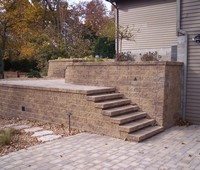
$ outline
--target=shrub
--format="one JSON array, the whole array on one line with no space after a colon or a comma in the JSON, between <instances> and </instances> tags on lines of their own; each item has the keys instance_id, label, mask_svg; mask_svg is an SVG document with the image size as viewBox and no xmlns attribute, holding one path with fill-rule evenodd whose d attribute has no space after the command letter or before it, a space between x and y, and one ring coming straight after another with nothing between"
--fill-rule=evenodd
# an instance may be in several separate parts
<instances>
[{"instance_id":1,"label":"shrub","mask_svg":"<svg viewBox=\"0 0 200 170\"><path fill-rule=\"evenodd\" d=\"M0 130L0 146L2 146L9 145L11 141L12 136L15 134L15 130L11 128L5 128L7 129Z\"/></svg>"},{"instance_id":2,"label":"shrub","mask_svg":"<svg viewBox=\"0 0 200 170\"><path fill-rule=\"evenodd\" d=\"M39 70L37 69L37 65L38 65L36 60L31 59L27 59L13 60L6 59L4 62L5 66L5 70L8 71L10 70L15 71L28 72L32 69L33 70Z\"/></svg>"},{"instance_id":3,"label":"shrub","mask_svg":"<svg viewBox=\"0 0 200 170\"><path fill-rule=\"evenodd\" d=\"M161 57L158 53L157 51L153 52L150 52L150 51L142 55L141 60L142 61L159 61L159 60Z\"/></svg>"},{"instance_id":4,"label":"shrub","mask_svg":"<svg viewBox=\"0 0 200 170\"><path fill-rule=\"evenodd\" d=\"M120 52L122 53L118 53L116 57L116 61L135 61L135 56L131 54L133 53L129 52Z\"/></svg>"},{"instance_id":5,"label":"shrub","mask_svg":"<svg viewBox=\"0 0 200 170\"><path fill-rule=\"evenodd\" d=\"M100 58L89 57L85 57L84 59L83 57L83 62L104 62L104 59Z\"/></svg>"},{"instance_id":6,"label":"shrub","mask_svg":"<svg viewBox=\"0 0 200 170\"><path fill-rule=\"evenodd\" d=\"M28 73L27 74L28 78L41 78L40 72L36 70L32 70Z\"/></svg>"},{"instance_id":7,"label":"shrub","mask_svg":"<svg viewBox=\"0 0 200 170\"><path fill-rule=\"evenodd\" d=\"M101 37L99 38L98 38L95 44L95 48L94 51L95 55L98 55L104 57L113 58L115 54L115 41L113 40L109 40L109 39L105 37Z\"/></svg>"}]
</instances>

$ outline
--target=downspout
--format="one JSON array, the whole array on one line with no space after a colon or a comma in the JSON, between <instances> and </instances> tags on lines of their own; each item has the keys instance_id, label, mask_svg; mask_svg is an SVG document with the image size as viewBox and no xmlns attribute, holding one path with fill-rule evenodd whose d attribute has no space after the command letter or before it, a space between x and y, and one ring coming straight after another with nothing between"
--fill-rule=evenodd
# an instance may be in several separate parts
<instances>
[{"instance_id":1,"label":"downspout","mask_svg":"<svg viewBox=\"0 0 200 170\"><path fill-rule=\"evenodd\" d=\"M117 17L117 30L116 32L117 36L117 48L116 55L117 53L116 57L119 53L119 9L116 5L116 9L117 15L116 13Z\"/></svg>"},{"instance_id":2,"label":"downspout","mask_svg":"<svg viewBox=\"0 0 200 170\"><path fill-rule=\"evenodd\" d=\"M177 36L183 35L186 36L187 44L187 48L185 50L186 57L184 59L184 70L183 75L184 73L183 78L184 76L183 81L183 91L182 108L182 117L184 121L186 118L186 103L187 87L187 66L188 60L187 62L188 50L188 33L185 31L181 29L181 4L182 0L177 0Z\"/></svg>"},{"instance_id":3,"label":"downspout","mask_svg":"<svg viewBox=\"0 0 200 170\"><path fill-rule=\"evenodd\" d=\"M115 1L111 0L105 0L111 3L112 5L116 10L116 26L117 28L116 32L117 36L116 34L117 43L116 56L119 54L119 8L116 3Z\"/></svg>"}]
</instances>

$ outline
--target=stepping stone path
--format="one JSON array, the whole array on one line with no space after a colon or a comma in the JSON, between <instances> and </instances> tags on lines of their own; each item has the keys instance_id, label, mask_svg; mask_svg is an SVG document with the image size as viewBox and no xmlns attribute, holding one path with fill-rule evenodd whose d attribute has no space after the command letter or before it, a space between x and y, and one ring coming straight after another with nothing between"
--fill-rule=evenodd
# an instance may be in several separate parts
<instances>
[{"instance_id":1,"label":"stepping stone path","mask_svg":"<svg viewBox=\"0 0 200 170\"><path fill-rule=\"evenodd\" d=\"M41 130L43 131L36 132L31 136L36 137L40 137L41 136L53 134L53 131L47 130Z\"/></svg>"},{"instance_id":2,"label":"stepping stone path","mask_svg":"<svg viewBox=\"0 0 200 170\"><path fill-rule=\"evenodd\" d=\"M17 130L20 130L28 128L30 128L30 126L28 125L16 125L12 126L9 127L13 128Z\"/></svg>"},{"instance_id":3,"label":"stepping stone path","mask_svg":"<svg viewBox=\"0 0 200 170\"><path fill-rule=\"evenodd\" d=\"M38 127L31 127L33 128L24 129L24 131L28 133L29 132L36 132L42 130L44 128Z\"/></svg>"},{"instance_id":4,"label":"stepping stone path","mask_svg":"<svg viewBox=\"0 0 200 170\"><path fill-rule=\"evenodd\" d=\"M19 130L23 130L27 133L31 133L30 132L34 134L30 136L35 137L36 137L38 141L45 142L60 138L62 137L61 135L57 135L53 134L54 132L50 130L43 130L43 128L39 127L32 127L28 125L24 125L10 124L11 125L6 125L6 127L15 128L13 129Z\"/></svg>"},{"instance_id":5,"label":"stepping stone path","mask_svg":"<svg viewBox=\"0 0 200 170\"><path fill-rule=\"evenodd\" d=\"M44 136L36 138L40 141L44 142L49 141L60 138L62 136L60 135L46 135Z\"/></svg>"}]
</instances>

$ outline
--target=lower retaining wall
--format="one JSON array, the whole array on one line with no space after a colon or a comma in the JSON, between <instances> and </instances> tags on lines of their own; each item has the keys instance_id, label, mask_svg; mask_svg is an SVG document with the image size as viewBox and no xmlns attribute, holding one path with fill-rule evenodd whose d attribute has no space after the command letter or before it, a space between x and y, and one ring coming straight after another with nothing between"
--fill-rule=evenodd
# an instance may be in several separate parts
<instances>
[{"instance_id":1,"label":"lower retaining wall","mask_svg":"<svg viewBox=\"0 0 200 170\"><path fill-rule=\"evenodd\" d=\"M28 73L19 72L5 71L4 72L4 79L13 78L17 78L26 77L26 74Z\"/></svg>"},{"instance_id":2,"label":"lower retaining wall","mask_svg":"<svg viewBox=\"0 0 200 170\"><path fill-rule=\"evenodd\" d=\"M4 117L11 118L17 118L37 120L55 123L56 124L63 124L68 125L68 120L67 111L72 113L71 119L71 123L72 127L85 130L99 134L103 134L119 138L120 137L119 130L118 131L119 126L110 123L110 118L101 114L101 109L96 108L93 102L87 100L86 94L80 92L74 91L69 92L60 90L46 88L32 87L5 85L0 85L0 115Z\"/></svg>"},{"instance_id":3,"label":"lower retaining wall","mask_svg":"<svg viewBox=\"0 0 200 170\"><path fill-rule=\"evenodd\" d=\"M67 63L67 67L65 77L66 82L71 83L85 85L90 85L105 86L116 87L116 89L124 94L127 98L131 99L134 103L138 104L140 108L148 113L150 117L155 119L159 125L163 126L166 128L173 126L179 117L181 108L181 93L182 71L182 63L174 62L113 62L91 63L77 63Z\"/></svg>"}]
</instances>

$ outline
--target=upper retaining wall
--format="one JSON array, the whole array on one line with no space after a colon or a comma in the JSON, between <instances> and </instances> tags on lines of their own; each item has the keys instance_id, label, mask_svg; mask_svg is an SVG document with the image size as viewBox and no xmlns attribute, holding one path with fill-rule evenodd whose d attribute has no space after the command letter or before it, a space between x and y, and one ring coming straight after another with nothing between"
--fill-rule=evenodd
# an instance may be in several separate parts
<instances>
[{"instance_id":1,"label":"upper retaining wall","mask_svg":"<svg viewBox=\"0 0 200 170\"><path fill-rule=\"evenodd\" d=\"M67 63L67 66L65 78L66 82L70 83L86 85L111 86L117 88L117 90L125 94L126 97L131 99L133 102L137 103L142 110L147 112L151 118L156 119L157 123L162 126L166 128L173 126L178 118L180 113L181 107L181 93L182 71L182 63L174 62L118 62L86 63L75 63Z\"/></svg>"},{"instance_id":2,"label":"upper retaining wall","mask_svg":"<svg viewBox=\"0 0 200 170\"><path fill-rule=\"evenodd\" d=\"M66 64L67 60L49 60L48 75L48 77L55 78L64 78L65 76Z\"/></svg>"},{"instance_id":3,"label":"upper retaining wall","mask_svg":"<svg viewBox=\"0 0 200 170\"><path fill-rule=\"evenodd\" d=\"M53 78L65 78L66 63L67 64L69 62L79 62L82 60L76 59L59 59L55 60L49 60L48 75L48 77Z\"/></svg>"}]
</instances>

